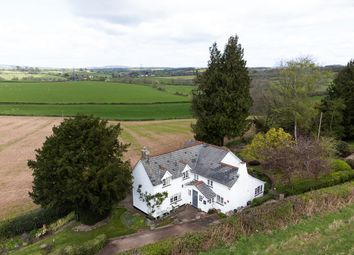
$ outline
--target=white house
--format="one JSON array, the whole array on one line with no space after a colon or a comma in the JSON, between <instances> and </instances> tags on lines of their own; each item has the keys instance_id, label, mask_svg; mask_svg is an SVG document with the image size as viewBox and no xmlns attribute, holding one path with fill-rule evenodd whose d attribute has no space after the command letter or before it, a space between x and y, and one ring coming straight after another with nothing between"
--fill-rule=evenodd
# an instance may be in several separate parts
<instances>
[{"instance_id":1,"label":"white house","mask_svg":"<svg viewBox=\"0 0 354 255\"><path fill-rule=\"evenodd\" d=\"M226 148L216 146L203 143L193 143L188 146L178 150L154 156L150 156L147 150L143 148L142 157L135 166L133 170L133 205L140 210L156 218L168 213L175 208L185 204L189 204L205 212L213 208L218 209L224 213L246 206L248 202L255 198L263 195L264 186L264 182L248 174L246 164ZM158 208L151 209L142 198L140 194L147 194L152 195L167 192L167 197Z\"/></svg>"}]
</instances>

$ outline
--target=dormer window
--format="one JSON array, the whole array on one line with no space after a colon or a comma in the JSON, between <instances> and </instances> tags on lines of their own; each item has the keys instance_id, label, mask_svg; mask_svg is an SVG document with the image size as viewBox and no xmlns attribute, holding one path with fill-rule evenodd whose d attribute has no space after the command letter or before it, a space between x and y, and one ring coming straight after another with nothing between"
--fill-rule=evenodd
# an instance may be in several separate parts
<instances>
[{"instance_id":1,"label":"dormer window","mask_svg":"<svg viewBox=\"0 0 354 255\"><path fill-rule=\"evenodd\" d=\"M213 181L212 180L208 180L207 182L209 187L213 187Z\"/></svg>"},{"instance_id":2,"label":"dormer window","mask_svg":"<svg viewBox=\"0 0 354 255\"><path fill-rule=\"evenodd\" d=\"M164 187L169 186L171 183L171 177L166 177L168 178L162 179L163 188Z\"/></svg>"},{"instance_id":3,"label":"dormer window","mask_svg":"<svg viewBox=\"0 0 354 255\"><path fill-rule=\"evenodd\" d=\"M183 179L188 179L189 177L189 171L185 171L184 173L183 171Z\"/></svg>"}]
</instances>

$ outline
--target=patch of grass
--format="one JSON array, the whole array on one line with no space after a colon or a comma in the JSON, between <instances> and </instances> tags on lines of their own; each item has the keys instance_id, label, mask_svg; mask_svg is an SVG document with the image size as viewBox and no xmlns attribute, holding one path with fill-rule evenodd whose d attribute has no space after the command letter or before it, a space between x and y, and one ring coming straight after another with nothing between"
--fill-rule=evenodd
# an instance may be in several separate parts
<instances>
[{"instance_id":1,"label":"patch of grass","mask_svg":"<svg viewBox=\"0 0 354 255\"><path fill-rule=\"evenodd\" d=\"M232 247L215 250L201 254L208 255L245 254L270 254L274 255L289 254L329 254L354 254L353 240L354 218L354 205L350 205L342 210L322 216L317 216L313 218L302 220L300 224L293 225L285 229L275 230L268 234L256 234L248 238L243 238L235 243Z\"/></svg>"},{"instance_id":2,"label":"patch of grass","mask_svg":"<svg viewBox=\"0 0 354 255\"><path fill-rule=\"evenodd\" d=\"M40 245L44 243L54 243L54 251L59 249L65 246L73 245L74 246L81 244L96 237L101 234L105 234L109 238L130 234L136 232L137 230L145 227L145 218L139 215L130 215L125 209L121 208L117 208L113 210L113 211L108 223L96 229L86 232L75 232L72 230L72 226L68 226L67 228L60 232L54 235L48 237L44 239L39 242L35 243L13 253L12 254L20 255L25 254L40 254Z\"/></svg>"}]
</instances>

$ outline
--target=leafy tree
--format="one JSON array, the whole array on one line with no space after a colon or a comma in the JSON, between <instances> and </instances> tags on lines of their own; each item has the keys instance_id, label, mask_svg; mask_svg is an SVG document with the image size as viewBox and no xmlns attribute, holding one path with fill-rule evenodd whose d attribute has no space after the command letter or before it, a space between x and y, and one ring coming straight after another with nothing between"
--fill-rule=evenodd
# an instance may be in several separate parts
<instances>
[{"instance_id":1,"label":"leafy tree","mask_svg":"<svg viewBox=\"0 0 354 255\"><path fill-rule=\"evenodd\" d=\"M210 49L210 58L207 70L202 73L198 73L196 79L197 89L193 91L192 105L192 109L194 116L197 120L196 124L192 126L196 139L218 145L223 145L225 136L230 138L242 135L245 131L248 124L247 118L249 115L249 111L252 101L249 91L250 87L250 79L244 58L244 51L238 41L238 35L229 38L228 42L225 47L223 54L218 50L216 42Z\"/></svg>"},{"instance_id":2,"label":"leafy tree","mask_svg":"<svg viewBox=\"0 0 354 255\"><path fill-rule=\"evenodd\" d=\"M128 146L116 140L121 132L120 124L109 126L107 122L91 116L78 115L74 118L66 119L57 127L53 127L53 134L47 138L41 149L36 150L36 160L28 160L28 165L34 173L33 190L30 195L34 202L46 208L64 208L74 210L79 219L85 223L94 223L107 215L115 203L125 198L131 187L131 180L130 165L128 161L124 161L122 157Z\"/></svg>"},{"instance_id":3,"label":"leafy tree","mask_svg":"<svg viewBox=\"0 0 354 255\"><path fill-rule=\"evenodd\" d=\"M269 149L271 150L288 145L293 141L291 134L287 133L281 128L275 129L277 128L272 128L265 134L259 133L253 138L252 142L245 147L241 154L245 159L250 160L260 160L260 161L264 159L263 152Z\"/></svg>"},{"instance_id":4,"label":"leafy tree","mask_svg":"<svg viewBox=\"0 0 354 255\"><path fill-rule=\"evenodd\" d=\"M270 120L272 122L272 126L285 128L285 129L293 132L295 140L297 140L299 129L305 133L307 133L311 129L316 113L311 96L317 89L317 88L328 80L328 74L321 71L317 65L309 58L305 57L289 61L284 64L280 67L280 79L272 85L268 94L272 98L268 98L271 103Z\"/></svg>"},{"instance_id":5,"label":"leafy tree","mask_svg":"<svg viewBox=\"0 0 354 255\"><path fill-rule=\"evenodd\" d=\"M341 70L328 89L328 96L322 100L320 109L323 113L323 128L326 133L342 138L347 139L354 139L354 60L351 60L344 69Z\"/></svg>"}]
</instances>

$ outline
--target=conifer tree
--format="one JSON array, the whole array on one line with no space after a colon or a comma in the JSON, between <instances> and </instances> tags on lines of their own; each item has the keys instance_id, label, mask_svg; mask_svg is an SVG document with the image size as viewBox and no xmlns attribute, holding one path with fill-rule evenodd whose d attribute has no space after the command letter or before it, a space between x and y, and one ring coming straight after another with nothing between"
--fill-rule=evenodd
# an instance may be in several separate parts
<instances>
[{"instance_id":1,"label":"conifer tree","mask_svg":"<svg viewBox=\"0 0 354 255\"><path fill-rule=\"evenodd\" d=\"M193 91L192 106L192 110L197 122L192 126L196 139L213 144L223 146L225 136L230 138L242 135L245 131L248 124L247 118L249 115L249 110L252 104L252 100L249 91L251 82L244 58L244 51L238 41L238 35L230 37L226 45L223 54L218 50L216 42L210 49L210 59L206 71L197 75L196 81L197 89Z\"/></svg>"},{"instance_id":2,"label":"conifer tree","mask_svg":"<svg viewBox=\"0 0 354 255\"><path fill-rule=\"evenodd\" d=\"M108 215L114 204L125 198L131 187L131 175L129 162L123 160L123 154L128 146L116 140L121 132L120 125L108 125L108 122L91 116L78 115L74 118L66 119L57 127L53 127L53 134L47 138L41 149L36 150L36 159L28 161L28 165L33 172L33 190L30 195L34 202L46 208L63 208L75 211L80 221L88 224L92 224Z\"/></svg>"},{"instance_id":3,"label":"conifer tree","mask_svg":"<svg viewBox=\"0 0 354 255\"><path fill-rule=\"evenodd\" d=\"M324 112L324 119L323 128L325 132L329 133L347 140L354 139L354 60L351 60L344 69L341 70L336 77L331 85L328 89L328 96L322 100L320 111Z\"/></svg>"}]
</instances>

